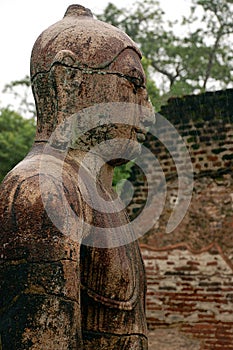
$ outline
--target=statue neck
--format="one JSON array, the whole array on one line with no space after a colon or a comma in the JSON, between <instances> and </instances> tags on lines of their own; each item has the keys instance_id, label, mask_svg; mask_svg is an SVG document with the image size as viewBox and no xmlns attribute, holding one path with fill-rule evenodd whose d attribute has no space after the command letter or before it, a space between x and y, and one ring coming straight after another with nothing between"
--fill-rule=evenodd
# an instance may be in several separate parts
<instances>
[{"instance_id":1,"label":"statue neck","mask_svg":"<svg viewBox=\"0 0 233 350\"><path fill-rule=\"evenodd\" d=\"M107 163L98 155L91 152L86 152L79 149L69 149L65 157L68 157L79 166L82 165L94 178L96 177L98 182L102 185L100 186L105 189L111 196L115 193L112 187L113 176L114 170L114 166ZM31 155L39 155L44 152L44 149L47 143L47 140L40 141L36 141L32 149L27 158L29 159ZM57 154L55 149L55 156L57 159ZM62 153L61 154L61 159L64 159Z\"/></svg>"},{"instance_id":2,"label":"statue neck","mask_svg":"<svg viewBox=\"0 0 233 350\"><path fill-rule=\"evenodd\" d=\"M105 162L101 157L93 153L89 152L82 151L77 149L72 149L68 151L68 155L79 165L82 164L93 176L94 177L96 176L98 181L99 181L107 192L111 193L113 192L112 183L113 179L114 167Z\"/></svg>"}]
</instances>

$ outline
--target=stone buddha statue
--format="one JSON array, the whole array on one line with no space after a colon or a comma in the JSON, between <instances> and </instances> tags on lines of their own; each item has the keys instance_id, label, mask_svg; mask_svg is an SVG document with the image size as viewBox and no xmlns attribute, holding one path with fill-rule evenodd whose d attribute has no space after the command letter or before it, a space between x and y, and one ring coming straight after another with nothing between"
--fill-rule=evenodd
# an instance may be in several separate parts
<instances>
[{"instance_id":1,"label":"stone buddha statue","mask_svg":"<svg viewBox=\"0 0 233 350\"><path fill-rule=\"evenodd\" d=\"M135 126L127 125L124 115L120 116L124 122L110 125L102 124L95 128L91 126L78 139L73 132L72 142L66 144L59 126L66 126L71 116L77 116L72 122L72 128L77 129L89 125L88 113L82 113L96 106L124 103L140 106L152 111L145 87L145 76L140 60L142 55L133 41L122 31L93 17L91 11L79 5L71 5L67 10L63 19L47 29L39 36L34 45L31 58L31 82L37 110L37 131L35 141L31 151L5 178L0 188L0 331L0 349L9 350L62 350L75 349L147 350L147 335L145 313L145 272L139 248L125 211L107 212L108 204L117 197L111 186L114 167L126 161L120 156L109 160L112 150L106 155L91 150L102 141L123 138L128 141L124 145L116 143L114 148L132 155L138 152L138 142L141 132L138 127L140 120L144 118L140 113L135 113ZM111 235L98 236L97 228L120 227L121 235L133 238L123 243L113 244ZM107 203L94 209L85 198L84 191L90 198L94 181L100 197ZM73 215L79 219L79 225L73 227L67 214L67 210L72 210ZM62 175L58 178L56 169L61 169ZM46 150L47 144L51 145L49 155ZM51 142L51 138L55 133L57 138ZM82 176L76 177L81 168ZM89 162L84 162L87 153ZM99 175L94 178L95 171Z\"/></svg>"}]
</instances>

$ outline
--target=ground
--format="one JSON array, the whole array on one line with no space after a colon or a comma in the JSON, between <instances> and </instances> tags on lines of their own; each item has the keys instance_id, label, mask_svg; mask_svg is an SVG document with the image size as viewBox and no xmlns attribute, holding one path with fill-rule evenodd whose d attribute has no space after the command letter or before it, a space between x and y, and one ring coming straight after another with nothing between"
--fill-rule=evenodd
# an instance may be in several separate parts
<instances>
[{"instance_id":1,"label":"ground","mask_svg":"<svg viewBox=\"0 0 233 350\"><path fill-rule=\"evenodd\" d=\"M151 331L149 331L149 350L188 350L186 349L193 350L199 350L201 349L201 345L199 340L193 339L181 334L177 328L158 328L158 329Z\"/></svg>"}]
</instances>

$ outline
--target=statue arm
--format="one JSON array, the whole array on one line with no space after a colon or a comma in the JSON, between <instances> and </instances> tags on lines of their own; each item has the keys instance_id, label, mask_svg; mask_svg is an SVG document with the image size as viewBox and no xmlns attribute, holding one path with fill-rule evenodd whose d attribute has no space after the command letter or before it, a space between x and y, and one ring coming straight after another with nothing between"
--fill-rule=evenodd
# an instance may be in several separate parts
<instances>
[{"instance_id":1,"label":"statue arm","mask_svg":"<svg viewBox=\"0 0 233 350\"><path fill-rule=\"evenodd\" d=\"M4 350L39 349L52 349L56 350L82 348L80 305L79 251L80 247L79 243L74 241L60 232L47 215L41 197L38 174L25 178L10 176L1 188L0 201L1 239L0 290L0 311L1 315L0 330L2 345ZM57 208L58 214L63 215L63 206L61 201ZM71 196L68 185L67 199ZM57 184L50 179L50 186ZM76 199L76 211L80 207Z\"/></svg>"}]
</instances>

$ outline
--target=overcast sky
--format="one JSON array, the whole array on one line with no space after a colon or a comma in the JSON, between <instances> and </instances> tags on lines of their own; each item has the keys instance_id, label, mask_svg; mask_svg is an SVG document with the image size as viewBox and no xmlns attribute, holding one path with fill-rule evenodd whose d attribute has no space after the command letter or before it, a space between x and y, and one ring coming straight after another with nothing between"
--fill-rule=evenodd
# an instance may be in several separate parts
<instances>
[{"instance_id":1,"label":"overcast sky","mask_svg":"<svg viewBox=\"0 0 233 350\"><path fill-rule=\"evenodd\" d=\"M52 24L62 19L67 7L76 1L68 0L0 0L0 43L1 47L0 76L0 94L4 85L14 80L21 79L30 72L30 58L32 46L39 35L42 31ZM189 7L190 0L160 0L161 6L164 10L169 18L173 18L185 13ZM78 3L91 9L93 13L100 13L107 5L109 1L105 0L92 1L90 0L77 0ZM126 6L136 2L132 0L111 0L119 7ZM0 101L3 101L3 96L0 95Z\"/></svg>"}]
</instances>

